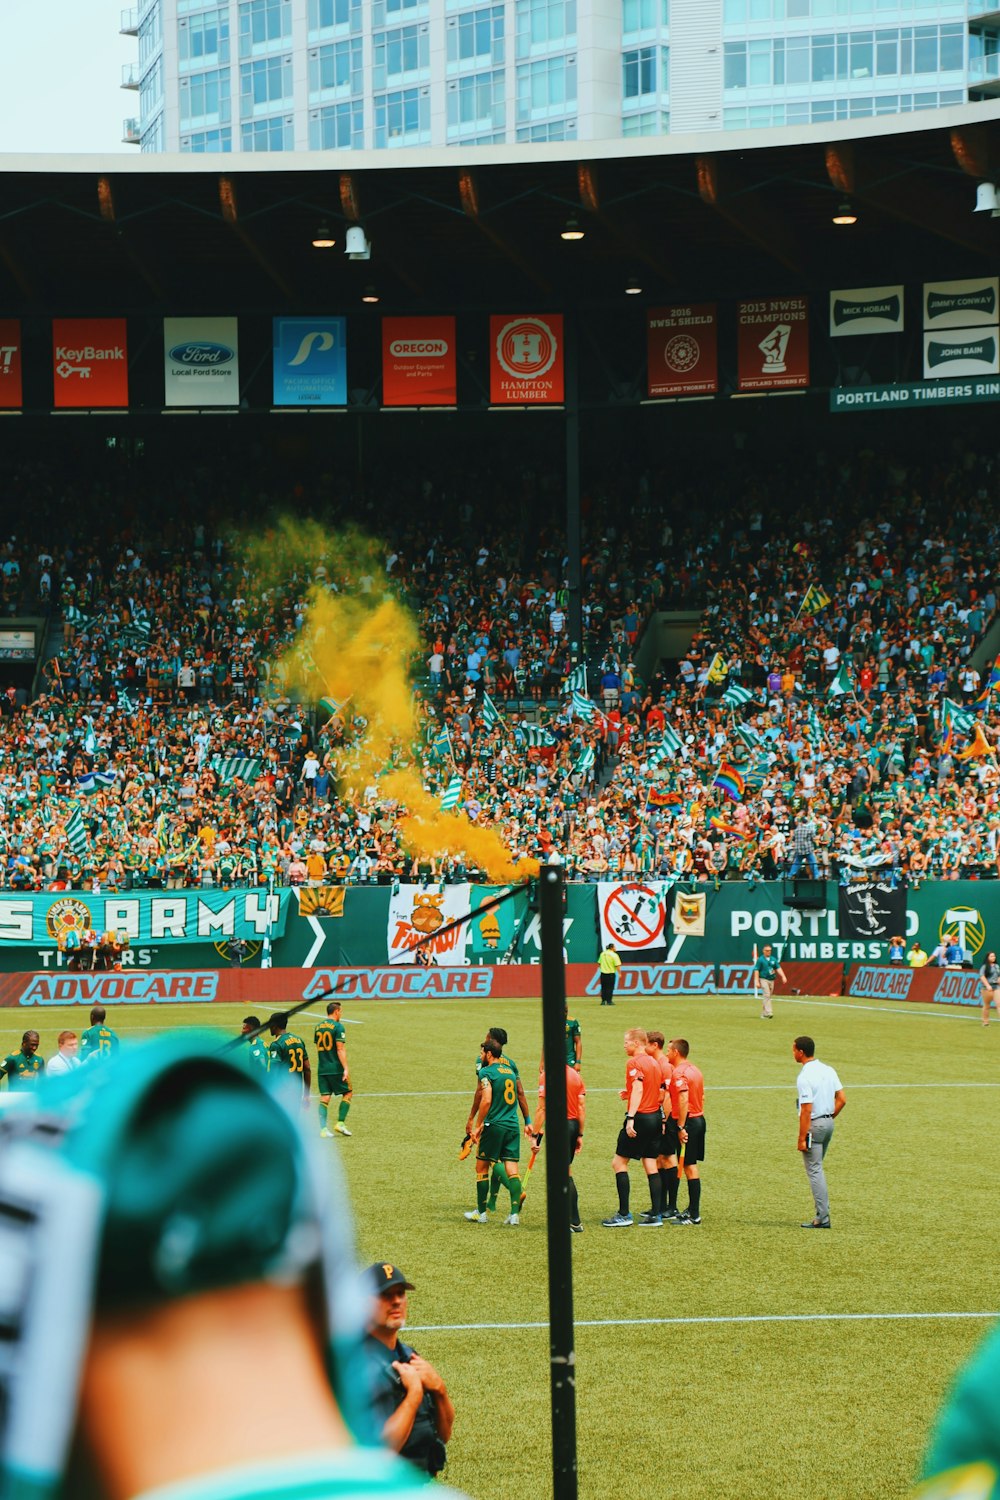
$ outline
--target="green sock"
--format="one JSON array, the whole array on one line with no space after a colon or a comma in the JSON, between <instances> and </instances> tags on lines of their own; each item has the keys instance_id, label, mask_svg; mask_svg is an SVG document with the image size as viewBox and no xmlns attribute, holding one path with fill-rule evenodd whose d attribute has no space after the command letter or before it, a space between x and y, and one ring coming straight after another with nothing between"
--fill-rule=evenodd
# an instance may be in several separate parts
<instances>
[{"instance_id":1,"label":"green sock","mask_svg":"<svg viewBox=\"0 0 1000 1500\"><path fill-rule=\"evenodd\" d=\"M338 1120L341 1124L345 1121L350 1108L350 1103L344 1098L339 1105L338 1114Z\"/></svg>"},{"instance_id":2,"label":"green sock","mask_svg":"<svg viewBox=\"0 0 1000 1500\"><path fill-rule=\"evenodd\" d=\"M484 1177L482 1178L477 1178L476 1184L477 1200L477 1208L480 1213L485 1212L486 1208L488 1188L489 1186L488 1179Z\"/></svg>"},{"instance_id":3,"label":"green sock","mask_svg":"<svg viewBox=\"0 0 1000 1500\"><path fill-rule=\"evenodd\" d=\"M489 1203L490 1210L495 1209L498 1196L504 1178L504 1174L498 1164L494 1164L490 1180Z\"/></svg>"},{"instance_id":4,"label":"green sock","mask_svg":"<svg viewBox=\"0 0 1000 1500\"><path fill-rule=\"evenodd\" d=\"M327 1104L320 1102L319 1107L319 1117L321 1129L326 1129L328 1121L328 1108Z\"/></svg>"},{"instance_id":5,"label":"green sock","mask_svg":"<svg viewBox=\"0 0 1000 1500\"><path fill-rule=\"evenodd\" d=\"M511 1201L511 1211L515 1214L519 1213L520 1209L520 1201L523 1189L521 1179L517 1176L507 1178L507 1185L510 1193Z\"/></svg>"}]
</instances>

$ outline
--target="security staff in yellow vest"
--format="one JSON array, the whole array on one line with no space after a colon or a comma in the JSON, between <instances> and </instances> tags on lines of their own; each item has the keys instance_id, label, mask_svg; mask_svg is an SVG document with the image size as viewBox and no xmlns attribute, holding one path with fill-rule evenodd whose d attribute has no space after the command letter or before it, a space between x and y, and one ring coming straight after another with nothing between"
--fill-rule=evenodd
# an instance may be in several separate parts
<instances>
[{"instance_id":1,"label":"security staff in yellow vest","mask_svg":"<svg viewBox=\"0 0 1000 1500\"><path fill-rule=\"evenodd\" d=\"M617 975L621 965L621 960L615 948L613 943L609 942L600 954L598 962L600 978L601 1005L612 1005Z\"/></svg>"}]
</instances>

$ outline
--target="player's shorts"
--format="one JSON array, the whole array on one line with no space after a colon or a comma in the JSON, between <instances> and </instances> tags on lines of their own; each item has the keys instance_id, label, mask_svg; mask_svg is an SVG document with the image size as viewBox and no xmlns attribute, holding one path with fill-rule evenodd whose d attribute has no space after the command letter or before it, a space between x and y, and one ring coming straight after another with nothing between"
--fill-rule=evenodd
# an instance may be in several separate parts
<instances>
[{"instance_id":1,"label":"player's shorts","mask_svg":"<svg viewBox=\"0 0 1000 1500\"><path fill-rule=\"evenodd\" d=\"M518 1126L494 1125L486 1124L483 1129L478 1145L477 1160L484 1161L519 1161L521 1136Z\"/></svg>"},{"instance_id":2,"label":"player's shorts","mask_svg":"<svg viewBox=\"0 0 1000 1500\"><path fill-rule=\"evenodd\" d=\"M572 1166L580 1133L580 1123L579 1119L568 1119L568 1126L569 1148L570 1166Z\"/></svg>"},{"instance_id":3,"label":"player's shorts","mask_svg":"<svg viewBox=\"0 0 1000 1500\"><path fill-rule=\"evenodd\" d=\"M321 1071L319 1072L318 1089L320 1096L327 1095L344 1096L351 1092L351 1085L342 1072L334 1073Z\"/></svg>"},{"instance_id":4,"label":"player's shorts","mask_svg":"<svg viewBox=\"0 0 1000 1500\"><path fill-rule=\"evenodd\" d=\"M662 1117L660 1111L645 1113L638 1113L634 1120L635 1138L628 1136L625 1122L620 1131L616 1148L617 1154L625 1159L634 1161L658 1157L662 1152Z\"/></svg>"},{"instance_id":5,"label":"player's shorts","mask_svg":"<svg viewBox=\"0 0 1000 1500\"><path fill-rule=\"evenodd\" d=\"M705 1157L706 1123L704 1116L688 1117L686 1124L688 1138L685 1148L685 1165L690 1165L703 1161Z\"/></svg>"},{"instance_id":6,"label":"player's shorts","mask_svg":"<svg viewBox=\"0 0 1000 1500\"><path fill-rule=\"evenodd\" d=\"M668 1157L672 1156L676 1157L679 1151L678 1123L673 1116L667 1116L664 1122L662 1145L660 1154Z\"/></svg>"}]
</instances>

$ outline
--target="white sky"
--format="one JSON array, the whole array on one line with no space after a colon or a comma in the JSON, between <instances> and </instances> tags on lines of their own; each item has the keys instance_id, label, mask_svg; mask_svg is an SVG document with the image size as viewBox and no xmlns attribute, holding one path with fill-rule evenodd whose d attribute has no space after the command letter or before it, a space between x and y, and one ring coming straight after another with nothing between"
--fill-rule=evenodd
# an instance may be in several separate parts
<instances>
[{"instance_id":1,"label":"white sky","mask_svg":"<svg viewBox=\"0 0 1000 1500\"><path fill-rule=\"evenodd\" d=\"M137 93L120 89L122 64L138 60L138 39L118 35L121 11L128 7L128 0L0 0L0 153L49 153L138 151L138 147L125 147L121 140L123 118L139 115Z\"/></svg>"}]
</instances>

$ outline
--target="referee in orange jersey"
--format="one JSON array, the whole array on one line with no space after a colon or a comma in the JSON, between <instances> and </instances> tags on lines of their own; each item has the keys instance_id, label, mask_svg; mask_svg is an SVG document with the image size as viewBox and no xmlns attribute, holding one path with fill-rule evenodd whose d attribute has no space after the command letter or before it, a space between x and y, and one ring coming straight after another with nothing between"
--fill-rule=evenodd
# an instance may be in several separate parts
<instances>
[{"instance_id":1,"label":"referee in orange jersey","mask_svg":"<svg viewBox=\"0 0 1000 1500\"><path fill-rule=\"evenodd\" d=\"M586 1111L586 1093L584 1083L580 1073L575 1066L566 1064L567 1118L569 1138L569 1157L570 1227L573 1233L583 1233L579 1210L578 1191L572 1173L574 1159L582 1148ZM526 1124L525 1132L537 1145L544 1128L546 1111L545 1088L545 1070L540 1073L538 1104L531 1124Z\"/></svg>"},{"instance_id":2,"label":"referee in orange jersey","mask_svg":"<svg viewBox=\"0 0 1000 1500\"><path fill-rule=\"evenodd\" d=\"M642 1029L632 1028L625 1033L624 1044L627 1058L625 1088L620 1092L627 1105L626 1117L618 1137L616 1152L612 1163L619 1199L619 1211L602 1221L603 1227L629 1227L634 1223L629 1208L630 1185L628 1171L629 1161L641 1161L648 1180L651 1208L639 1218L641 1227L661 1227L663 1223L661 1185L658 1170L658 1158L662 1150L661 1073L656 1060L646 1052L647 1034Z\"/></svg>"},{"instance_id":3,"label":"referee in orange jersey","mask_svg":"<svg viewBox=\"0 0 1000 1500\"><path fill-rule=\"evenodd\" d=\"M666 1054L672 1069L669 1090L671 1105L671 1122L675 1126L677 1143L684 1148L684 1171L688 1186L688 1209L682 1213L677 1211L676 1200L679 1185L677 1157L672 1158L672 1203L669 1198L665 1217L668 1223L676 1225L696 1225L701 1223L700 1209L701 1191L699 1164L704 1158L706 1130L704 1111L704 1079L700 1070L689 1061L689 1042L679 1038L668 1042Z\"/></svg>"}]
</instances>

